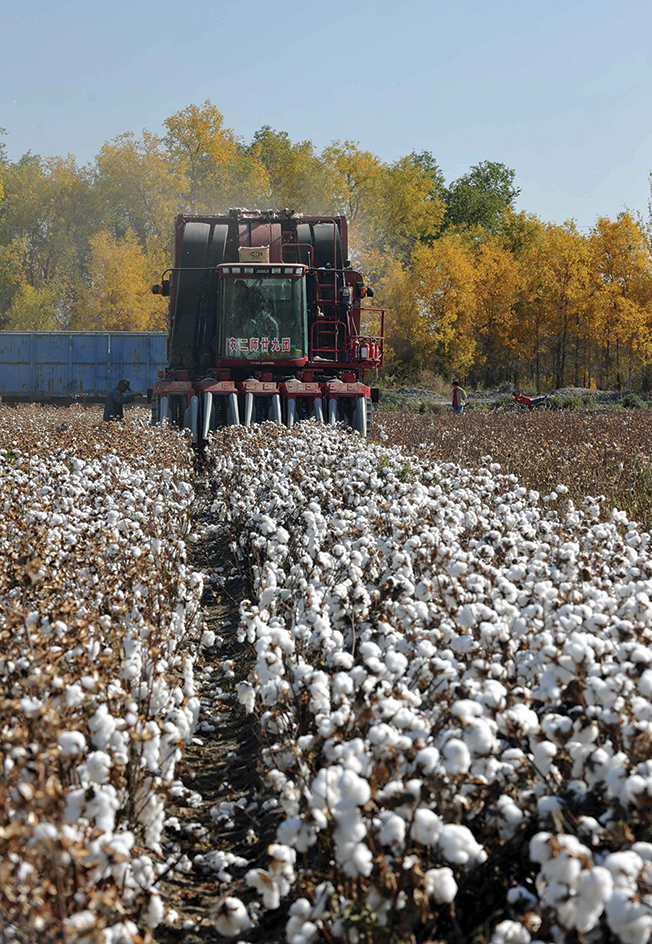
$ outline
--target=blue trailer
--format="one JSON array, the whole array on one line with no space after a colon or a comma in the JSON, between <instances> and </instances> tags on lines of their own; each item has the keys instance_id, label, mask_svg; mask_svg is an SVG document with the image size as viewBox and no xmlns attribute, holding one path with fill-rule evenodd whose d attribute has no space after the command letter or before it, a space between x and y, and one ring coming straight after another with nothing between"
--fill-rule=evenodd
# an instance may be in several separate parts
<instances>
[{"instance_id":1,"label":"blue trailer","mask_svg":"<svg viewBox=\"0 0 652 944\"><path fill-rule=\"evenodd\" d=\"M0 331L0 394L3 398L36 401L62 401L103 398L123 377L129 380L133 391L144 395L151 390L158 373L166 368L168 333L158 332Z\"/></svg>"}]
</instances>

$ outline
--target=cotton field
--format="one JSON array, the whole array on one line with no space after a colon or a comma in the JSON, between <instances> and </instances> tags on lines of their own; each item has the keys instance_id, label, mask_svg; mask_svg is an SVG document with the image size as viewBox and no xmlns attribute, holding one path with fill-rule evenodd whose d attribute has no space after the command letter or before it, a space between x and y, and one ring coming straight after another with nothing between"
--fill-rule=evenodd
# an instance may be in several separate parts
<instances>
[{"instance_id":1,"label":"cotton field","mask_svg":"<svg viewBox=\"0 0 652 944\"><path fill-rule=\"evenodd\" d=\"M289 944L322 940L367 941L486 940L496 944L536 941L609 940L643 944L652 933L652 759L652 623L650 535L616 509L607 517L598 498L574 508L562 481L546 496L527 490L488 459L475 472L360 441L356 436L310 424L289 431L272 426L225 432L210 452L213 529L229 529L241 561L251 563L253 593L242 609L240 633L256 651L250 677L238 685L238 699L261 723L267 786L284 811L266 867L247 871L238 893L225 898L215 924L221 935L238 937L263 910L289 906L285 934Z\"/></svg>"},{"instance_id":2,"label":"cotton field","mask_svg":"<svg viewBox=\"0 0 652 944\"><path fill-rule=\"evenodd\" d=\"M0 635L1 723L0 936L4 941L131 943L158 925L166 910L154 884L164 866L161 843L166 797L174 786L175 767L196 723L199 705L193 680L202 578L187 565L184 538L193 501L191 451L173 431L151 431L143 422L102 428L97 414L35 407L1 411L0 442L0 549Z\"/></svg>"},{"instance_id":3,"label":"cotton field","mask_svg":"<svg viewBox=\"0 0 652 944\"><path fill-rule=\"evenodd\" d=\"M2 411L0 446L1 545L0 604L1 747L0 922L5 939L115 944L162 940L238 941L520 944L531 942L647 942L652 936L652 552L649 533L596 495L575 507L562 480L545 495L523 487L487 456L474 470L438 460L432 449L388 447L311 421L289 430L272 424L221 431L196 466L187 440L171 429L150 429L143 419L105 428L94 414L31 408ZM210 810L211 831L202 828L211 851L189 858L175 843L171 803L189 789L178 779L186 746L198 731L221 733L202 716L214 702L254 721L259 747L250 759L250 790ZM230 564L207 552L226 543L248 589L235 627L244 655L236 673L215 632L207 631L200 604L204 585L228 590ZM216 900L195 925L178 914L162 879L174 869L211 876ZM225 839L228 822L253 823L258 809L276 816L269 836L249 831L238 849Z\"/></svg>"}]
</instances>

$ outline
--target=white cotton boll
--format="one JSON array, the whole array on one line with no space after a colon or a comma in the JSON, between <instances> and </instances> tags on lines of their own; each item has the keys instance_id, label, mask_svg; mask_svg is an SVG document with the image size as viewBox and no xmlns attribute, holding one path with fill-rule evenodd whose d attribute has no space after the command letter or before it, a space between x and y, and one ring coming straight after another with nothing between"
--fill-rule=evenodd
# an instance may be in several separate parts
<instances>
[{"instance_id":1,"label":"white cotton boll","mask_svg":"<svg viewBox=\"0 0 652 944\"><path fill-rule=\"evenodd\" d=\"M477 618L475 614L472 606L466 605L459 609L456 617L458 624L466 628L471 628L475 626L477 622ZM448 568L449 573L453 576L459 575L466 572L468 566L462 562L456 562Z\"/></svg>"},{"instance_id":2,"label":"white cotton boll","mask_svg":"<svg viewBox=\"0 0 652 944\"><path fill-rule=\"evenodd\" d=\"M300 933L311 911L311 904L307 899L301 898L291 904L289 911L290 916L286 924L285 932L287 944L292 944L294 937Z\"/></svg>"},{"instance_id":3,"label":"white cotton boll","mask_svg":"<svg viewBox=\"0 0 652 944\"><path fill-rule=\"evenodd\" d=\"M368 877L371 873L373 866L373 858L370 848L361 842L357 842L354 846L348 858L343 865L343 870L346 875L353 877L363 876Z\"/></svg>"},{"instance_id":4,"label":"white cotton boll","mask_svg":"<svg viewBox=\"0 0 652 944\"><path fill-rule=\"evenodd\" d=\"M331 684L332 693L337 696L346 695L352 695L354 690L354 683L352 678L345 672L338 672L333 677Z\"/></svg>"},{"instance_id":5,"label":"white cotton boll","mask_svg":"<svg viewBox=\"0 0 652 944\"><path fill-rule=\"evenodd\" d=\"M578 881L582 866L578 858L568 853L563 847L559 854L546 864L546 876L552 882L557 882L562 883L573 888Z\"/></svg>"},{"instance_id":6,"label":"white cotton boll","mask_svg":"<svg viewBox=\"0 0 652 944\"><path fill-rule=\"evenodd\" d=\"M416 765L422 770L425 775L430 775L435 771L439 763L440 755L438 749L433 746L428 746L417 753L415 760Z\"/></svg>"},{"instance_id":7,"label":"white cotton boll","mask_svg":"<svg viewBox=\"0 0 652 944\"><path fill-rule=\"evenodd\" d=\"M394 676L399 677L403 675L406 671L408 666L408 660L403 654L394 650L389 650L385 656L385 664L387 668Z\"/></svg>"},{"instance_id":8,"label":"white cotton boll","mask_svg":"<svg viewBox=\"0 0 652 944\"><path fill-rule=\"evenodd\" d=\"M279 888L273 877L265 870L259 868L248 871L245 876L245 880L247 884L255 888L262 896L263 905L269 910L274 910L278 908L280 904L280 895Z\"/></svg>"},{"instance_id":9,"label":"white cotton boll","mask_svg":"<svg viewBox=\"0 0 652 944\"><path fill-rule=\"evenodd\" d=\"M295 850L281 843L273 843L268 846L267 851L272 860L275 862L290 866L294 865L296 861L296 854Z\"/></svg>"},{"instance_id":10,"label":"white cotton boll","mask_svg":"<svg viewBox=\"0 0 652 944\"><path fill-rule=\"evenodd\" d=\"M476 841L471 831L465 826L453 824L447 824L442 827L438 839L438 846L444 858L451 863L461 865L481 863L487 860L487 854L480 844Z\"/></svg>"},{"instance_id":11,"label":"white cotton boll","mask_svg":"<svg viewBox=\"0 0 652 944\"><path fill-rule=\"evenodd\" d=\"M255 690L253 686L246 682L241 682L236 685L237 698L240 704L244 706L246 712L249 714L254 711L255 703Z\"/></svg>"},{"instance_id":12,"label":"white cotton boll","mask_svg":"<svg viewBox=\"0 0 652 944\"><path fill-rule=\"evenodd\" d=\"M496 745L496 739L490 723L484 719L478 718L466 725L464 731L464 741L472 752L477 755L485 756L491 753Z\"/></svg>"},{"instance_id":13,"label":"white cotton boll","mask_svg":"<svg viewBox=\"0 0 652 944\"><path fill-rule=\"evenodd\" d=\"M518 922L510 920L504 920L498 924L494 930L489 944L528 944L531 940L531 935L523 925Z\"/></svg>"},{"instance_id":14,"label":"white cotton boll","mask_svg":"<svg viewBox=\"0 0 652 944\"><path fill-rule=\"evenodd\" d=\"M531 860L536 863L543 865L549 861L553 853L552 835L547 832L541 832L534 835L530 841L529 850L529 855Z\"/></svg>"},{"instance_id":15,"label":"white cotton boll","mask_svg":"<svg viewBox=\"0 0 652 944\"><path fill-rule=\"evenodd\" d=\"M566 805L562 797L545 795L538 798L537 803L537 812L540 818L544 818L555 812L559 812L563 810Z\"/></svg>"},{"instance_id":16,"label":"white cotton boll","mask_svg":"<svg viewBox=\"0 0 652 944\"><path fill-rule=\"evenodd\" d=\"M425 872L426 891L429 897L438 904L450 903L455 899L458 889L452 870L447 867L431 869Z\"/></svg>"},{"instance_id":17,"label":"white cotton boll","mask_svg":"<svg viewBox=\"0 0 652 944\"><path fill-rule=\"evenodd\" d=\"M522 703L517 703L498 716L498 721L499 729L504 733L511 735L515 734L526 735L536 734L540 728L538 717L535 712Z\"/></svg>"},{"instance_id":18,"label":"white cotton boll","mask_svg":"<svg viewBox=\"0 0 652 944\"><path fill-rule=\"evenodd\" d=\"M460 699L451 706L451 714L455 717L459 718L463 723L470 723L476 718L482 715L482 706L476 702L469 699Z\"/></svg>"},{"instance_id":19,"label":"white cotton boll","mask_svg":"<svg viewBox=\"0 0 652 944\"><path fill-rule=\"evenodd\" d=\"M469 750L464 741L455 738L451 738L444 746L442 750L442 758L444 767L449 774L462 774L467 773L471 765L471 755Z\"/></svg>"},{"instance_id":20,"label":"white cotton boll","mask_svg":"<svg viewBox=\"0 0 652 944\"><path fill-rule=\"evenodd\" d=\"M95 927L97 921L98 915L94 912L90 910L85 910L71 915L64 920L63 925L66 937L76 941L80 935L92 931Z\"/></svg>"},{"instance_id":21,"label":"white cotton boll","mask_svg":"<svg viewBox=\"0 0 652 944\"><path fill-rule=\"evenodd\" d=\"M496 816L491 818L498 827L500 835L503 840L509 839L516 834L520 825L524 818L524 813L512 798L504 793L497 801L495 805Z\"/></svg>"},{"instance_id":22,"label":"white cotton boll","mask_svg":"<svg viewBox=\"0 0 652 944\"><path fill-rule=\"evenodd\" d=\"M70 707L76 707L82 704L85 697L85 693L82 687L77 684L71 684L66 690L65 696L66 704Z\"/></svg>"},{"instance_id":23,"label":"white cotton boll","mask_svg":"<svg viewBox=\"0 0 652 944\"><path fill-rule=\"evenodd\" d=\"M103 929L104 939L103 944L131 944L138 934L138 929L136 925L133 921L126 921L112 925L108 925Z\"/></svg>"},{"instance_id":24,"label":"white cotton boll","mask_svg":"<svg viewBox=\"0 0 652 944\"><path fill-rule=\"evenodd\" d=\"M86 789L82 788L71 790L66 797L66 803L64 811L64 820L68 823L75 823L81 818L86 798Z\"/></svg>"},{"instance_id":25,"label":"white cotton boll","mask_svg":"<svg viewBox=\"0 0 652 944\"><path fill-rule=\"evenodd\" d=\"M160 897L157 893L151 895L145 915L145 920L148 927L155 929L162 922L164 915L164 907Z\"/></svg>"},{"instance_id":26,"label":"white cotton boll","mask_svg":"<svg viewBox=\"0 0 652 944\"><path fill-rule=\"evenodd\" d=\"M86 749L86 740L82 733L78 731L69 731L59 734L57 740L61 753L65 756L70 756L83 753Z\"/></svg>"},{"instance_id":27,"label":"white cotton boll","mask_svg":"<svg viewBox=\"0 0 652 944\"><path fill-rule=\"evenodd\" d=\"M611 930L623 944L648 944L652 933L652 914L648 903L632 900L629 892L617 889L606 904L607 924Z\"/></svg>"},{"instance_id":28,"label":"white cotton boll","mask_svg":"<svg viewBox=\"0 0 652 944\"><path fill-rule=\"evenodd\" d=\"M99 706L88 722L88 726L91 732L93 732L91 739L93 746L100 750L106 750L113 735L116 730L116 720L109 714L107 705L105 703Z\"/></svg>"},{"instance_id":29,"label":"white cotton boll","mask_svg":"<svg viewBox=\"0 0 652 944\"><path fill-rule=\"evenodd\" d=\"M36 824L33 828L31 837L28 843L29 847L37 846L41 843L47 843L52 841L56 841L59 837L59 833L57 827L51 823L41 822Z\"/></svg>"},{"instance_id":30,"label":"white cotton boll","mask_svg":"<svg viewBox=\"0 0 652 944\"><path fill-rule=\"evenodd\" d=\"M557 747L551 741L545 740L546 741L536 742L532 747L532 753L535 766L542 776L547 776L553 759L557 753Z\"/></svg>"},{"instance_id":31,"label":"white cotton boll","mask_svg":"<svg viewBox=\"0 0 652 944\"><path fill-rule=\"evenodd\" d=\"M442 826L442 819L431 810L424 808L420 808L415 812L411 830L411 836L417 842L423 845L432 846L437 842Z\"/></svg>"},{"instance_id":32,"label":"white cotton boll","mask_svg":"<svg viewBox=\"0 0 652 944\"><path fill-rule=\"evenodd\" d=\"M648 668L643 671L637 683L637 688L641 695L648 699L652 699L652 669Z\"/></svg>"},{"instance_id":33,"label":"white cotton boll","mask_svg":"<svg viewBox=\"0 0 652 944\"><path fill-rule=\"evenodd\" d=\"M385 675L385 668L384 664L380 659L373 657L367 657L365 660L365 664L370 672L373 676L382 677Z\"/></svg>"},{"instance_id":34,"label":"white cotton boll","mask_svg":"<svg viewBox=\"0 0 652 944\"><path fill-rule=\"evenodd\" d=\"M200 644L201 648L210 648L215 645L216 633L212 630L204 630L201 637Z\"/></svg>"},{"instance_id":35,"label":"white cotton boll","mask_svg":"<svg viewBox=\"0 0 652 944\"><path fill-rule=\"evenodd\" d=\"M300 931L290 939L290 944L311 944L315 939L319 932L318 926L312 922L308 921L301 925Z\"/></svg>"},{"instance_id":36,"label":"white cotton boll","mask_svg":"<svg viewBox=\"0 0 652 944\"><path fill-rule=\"evenodd\" d=\"M578 895L576 926L580 932L585 933L593 929L597 924L607 902L610 898L613 890L613 880L609 871L603 867L597 866L591 869L585 869L581 873L577 888L577 897Z\"/></svg>"},{"instance_id":37,"label":"white cotton boll","mask_svg":"<svg viewBox=\"0 0 652 944\"><path fill-rule=\"evenodd\" d=\"M551 882L548 887L547 894L546 903L555 908L557 922L564 928L570 928L575 926L577 914L577 902L576 897L569 894L569 888L565 883L555 882Z\"/></svg>"},{"instance_id":38,"label":"white cotton boll","mask_svg":"<svg viewBox=\"0 0 652 944\"><path fill-rule=\"evenodd\" d=\"M652 843L641 841L633 844L630 850L640 856L645 861L652 862Z\"/></svg>"},{"instance_id":39,"label":"white cotton boll","mask_svg":"<svg viewBox=\"0 0 652 944\"><path fill-rule=\"evenodd\" d=\"M592 845L597 845L605 834L605 830L595 818L581 815L578 819L578 832L583 837L588 837Z\"/></svg>"},{"instance_id":40,"label":"white cotton boll","mask_svg":"<svg viewBox=\"0 0 652 944\"><path fill-rule=\"evenodd\" d=\"M246 907L240 899L233 897L226 897L217 906L214 912L214 923L217 931L222 935L226 937L232 937L241 932L249 929L252 925Z\"/></svg>"},{"instance_id":41,"label":"white cotton boll","mask_svg":"<svg viewBox=\"0 0 652 944\"><path fill-rule=\"evenodd\" d=\"M90 753L87 757L84 765L86 774L89 780L99 784L105 784L109 777L109 772L112 766L112 759L106 752L100 751L95 751Z\"/></svg>"},{"instance_id":42,"label":"white cotton boll","mask_svg":"<svg viewBox=\"0 0 652 944\"><path fill-rule=\"evenodd\" d=\"M337 827L334 833L335 840L338 844L353 843L363 840L367 832L367 826L359 814L357 809L353 807L346 807L343 809L339 809L334 813L337 820Z\"/></svg>"},{"instance_id":43,"label":"white cotton boll","mask_svg":"<svg viewBox=\"0 0 652 944\"><path fill-rule=\"evenodd\" d=\"M637 878L643 866L643 861L637 853L630 850L621 852L612 853L606 856L603 864L608 869L612 876L615 888L632 892L636 891L637 885Z\"/></svg>"},{"instance_id":44,"label":"white cotton boll","mask_svg":"<svg viewBox=\"0 0 652 944\"><path fill-rule=\"evenodd\" d=\"M371 789L368 782L351 770L345 770L340 779L338 785L343 800L349 801L357 806L364 806L369 800L371 796Z\"/></svg>"},{"instance_id":45,"label":"white cotton boll","mask_svg":"<svg viewBox=\"0 0 652 944\"><path fill-rule=\"evenodd\" d=\"M135 837L133 833L129 831L125 831L113 835L109 840L101 836L99 841L102 851L107 855L111 856L117 861L127 861L131 856L131 852L135 843Z\"/></svg>"},{"instance_id":46,"label":"white cotton boll","mask_svg":"<svg viewBox=\"0 0 652 944\"><path fill-rule=\"evenodd\" d=\"M115 819L120 803L117 793L114 787L110 785L104 785L94 790L92 799L87 800L84 812L85 817L90 820L94 820L97 828L105 833L112 833L115 827Z\"/></svg>"},{"instance_id":47,"label":"white cotton boll","mask_svg":"<svg viewBox=\"0 0 652 944\"><path fill-rule=\"evenodd\" d=\"M382 824L379 834L379 839L382 845L387 846L395 847L399 850L403 848L405 840L406 830L406 823L404 819L396 813L390 812L381 812L380 817Z\"/></svg>"}]
</instances>

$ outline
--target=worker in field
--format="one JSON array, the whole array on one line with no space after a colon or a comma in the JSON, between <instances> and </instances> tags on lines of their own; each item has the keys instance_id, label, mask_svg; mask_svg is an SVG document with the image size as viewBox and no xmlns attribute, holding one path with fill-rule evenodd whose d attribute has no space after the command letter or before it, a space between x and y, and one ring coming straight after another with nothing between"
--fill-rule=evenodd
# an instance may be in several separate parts
<instances>
[{"instance_id":1,"label":"worker in field","mask_svg":"<svg viewBox=\"0 0 652 944\"><path fill-rule=\"evenodd\" d=\"M453 383L452 404L453 412L459 414L463 414L466 401L466 394L464 390L461 386L458 380L454 380Z\"/></svg>"},{"instance_id":2,"label":"worker in field","mask_svg":"<svg viewBox=\"0 0 652 944\"><path fill-rule=\"evenodd\" d=\"M104 421L123 420L123 405L134 401L136 395L130 391L130 382L124 379L119 381L115 388L108 394L105 400L104 415Z\"/></svg>"}]
</instances>

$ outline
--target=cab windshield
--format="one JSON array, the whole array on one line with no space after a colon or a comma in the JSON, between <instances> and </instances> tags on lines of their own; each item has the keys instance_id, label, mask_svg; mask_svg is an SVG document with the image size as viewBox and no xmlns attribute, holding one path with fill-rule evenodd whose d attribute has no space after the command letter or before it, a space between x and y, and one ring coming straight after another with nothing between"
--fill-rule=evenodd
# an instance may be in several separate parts
<instances>
[{"instance_id":1,"label":"cab windshield","mask_svg":"<svg viewBox=\"0 0 652 944\"><path fill-rule=\"evenodd\" d=\"M227 277L222 279L222 356L241 359L264 360L302 358L306 353L306 304L303 278L263 277Z\"/></svg>"}]
</instances>

